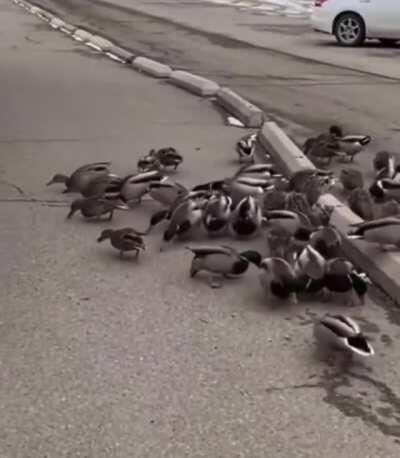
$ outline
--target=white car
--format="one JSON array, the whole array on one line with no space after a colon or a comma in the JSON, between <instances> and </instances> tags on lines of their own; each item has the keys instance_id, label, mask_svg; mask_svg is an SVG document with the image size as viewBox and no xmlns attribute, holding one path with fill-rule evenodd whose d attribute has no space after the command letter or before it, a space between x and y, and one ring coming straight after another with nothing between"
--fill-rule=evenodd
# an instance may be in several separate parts
<instances>
[{"instance_id":1,"label":"white car","mask_svg":"<svg viewBox=\"0 0 400 458\"><path fill-rule=\"evenodd\" d=\"M314 6L311 18L312 26L314 30L334 35L339 43L344 46L357 46L363 44L366 39L377 39L386 44L394 44L400 40L400 0L315 0Z\"/></svg>"}]
</instances>

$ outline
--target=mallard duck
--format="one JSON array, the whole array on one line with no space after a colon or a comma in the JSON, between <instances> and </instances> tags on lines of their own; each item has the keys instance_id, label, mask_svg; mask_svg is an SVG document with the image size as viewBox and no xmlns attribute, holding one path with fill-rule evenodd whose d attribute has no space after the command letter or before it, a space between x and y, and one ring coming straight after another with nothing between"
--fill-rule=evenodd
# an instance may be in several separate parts
<instances>
[{"instance_id":1,"label":"mallard duck","mask_svg":"<svg viewBox=\"0 0 400 458\"><path fill-rule=\"evenodd\" d=\"M297 304L297 293L300 291L299 286L299 281L293 268L287 261L281 258L274 257L270 257L262 260L259 267L264 271L260 276L260 283L266 292L281 300L288 300L293 304Z\"/></svg>"},{"instance_id":2,"label":"mallard duck","mask_svg":"<svg viewBox=\"0 0 400 458\"><path fill-rule=\"evenodd\" d=\"M278 173L275 165L268 163L259 163L255 164L245 165L239 168L239 169L234 176L236 177L241 176L249 176L258 178L262 178L281 177L282 175Z\"/></svg>"},{"instance_id":3,"label":"mallard duck","mask_svg":"<svg viewBox=\"0 0 400 458\"><path fill-rule=\"evenodd\" d=\"M187 194L188 190L182 185L180 183L167 181L157 181L155 182L151 182L149 186L149 193L150 197L159 202L163 205L168 207L172 205L178 198Z\"/></svg>"},{"instance_id":4,"label":"mallard duck","mask_svg":"<svg viewBox=\"0 0 400 458\"><path fill-rule=\"evenodd\" d=\"M296 275L301 276L306 276L312 279L317 280L323 278L325 273L326 261L324 257L314 248L308 243L303 250L296 258L294 269Z\"/></svg>"},{"instance_id":5,"label":"mallard duck","mask_svg":"<svg viewBox=\"0 0 400 458\"><path fill-rule=\"evenodd\" d=\"M70 207L70 211L67 216L68 219L72 217L79 209L85 218L95 218L100 219L104 215L108 215L108 220L112 219L115 209L127 210L130 208L125 206L121 203L100 197L92 197L86 198L77 199L72 202Z\"/></svg>"},{"instance_id":6,"label":"mallard duck","mask_svg":"<svg viewBox=\"0 0 400 458\"><path fill-rule=\"evenodd\" d=\"M338 156L339 145L334 136L330 134L322 134L317 137L313 139L309 139L306 143L304 149L304 154L307 156L315 163L322 166L330 165L334 157Z\"/></svg>"},{"instance_id":7,"label":"mallard duck","mask_svg":"<svg viewBox=\"0 0 400 458\"><path fill-rule=\"evenodd\" d=\"M365 189L357 188L352 191L348 197L348 203L350 208L354 213L360 217L365 220L370 220L374 219L374 205L371 197L369 193Z\"/></svg>"},{"instance_id":8,"label":"mallard duck","mask_svg":"<svg viewBox=\"0 0 400 458\"><path fill-rule=\"evenodd\" d=\"M289 183L289 190L301 193L304 193L306 188L309 181L315 179L319 182L321 186L326 185L332 184L332 180L334 180L333 173L332 171L324 170L316 168L311 168L309 169L304 169L297 172L290 178Z\"/></svg>"},{"instance_id":9,"label":"mallard duck","mask_svg":"<svg viewBox=\"0 0 400 458\"><path fill-rule=\"evenodd\" d=\"M344 296L344 299L347 305L351 306L356 305L355 300L355 295L358 297L359 301L365 296L368 286L366 281L362 279L362 277L356 274L353 266L350 262L343 258L337 258L327 261L325 270L324 283L325 287L328 291L337 295Z\"/></svg>"},{"instance_id":10,"label":"mallard duck","mask_svg":"<svg viewBox=\"0 0 400 458\"><path fill-rule=\"evenodd\" d=\"M234 208L244 198L250 196L257 197L261 197L265 191L274 187L274 186L270 179L243 176L236 177L225 179L221 189L232 198Z\"/></svg>"},{"instance_id":11,"label":"mallard duck","mask_svg":"<svg viewBox=\"0 0 400 458\"><path fill-rule=\"evenodd\" d=\"M173 167L175 171L179 165L183 162L183 158L181 154L177 152L176 148L170 147L160 148L157 152L153 153L160 163L164 168Z\"/></svg>"},{"instance_id":12,"label":"mallard duck","mask_svg":"<svg viewBox=\"0 0 400 458\"><path fill-rule=\"evenodd\" d=\"M395 179L383 178L385 179L379 179L374 182L369 189L370 194L374 197L377 202L382 201L386 199L394 199L400 202L400 182Z\"/></svg>"},{"instance_id":13,"label":"mallard duck","mask_svg":"<svg viewBox=\"0 0 400 458\"><path fill-rule=\"evenodd\" d=\"M381 204L376 208L377 218L384 218L389 217L396 216L400 218L400 204L397 200L391 199ZM363 218L366 219L368 218Z\"/></svg>"},{"instance_id":14,"label":"mallard duck","mask_svg":"<svg viewBox=\"0 0 400 458\"><path fill-rule=\"evenodd\" d=\"M211 237L220 235L224 233L228 223L231 214L232 206L232 199L228 196L223 193L219 193L211 196L207 203L205 207L203 219L203 224L209 236Z\"/></svg>"},{"instance_id":15,"label":"mallard duck","mask_svg":"<svg viewBox=\"0 0 400 458\"><path fill-rule=\"evenodd\" d=\"M350 238L357 239L361 239L371 243L377 243L385 252L387 245L393 245L400 248L400 219L395 217L389 217L387 218L382 218L353 225L354 229L350 230L348 236Z\"/></svg>"},{"instance_id":16,"label":"mallard duck","mask_svg":"<svg viewBox=\"0 0 400 458\"><path fill-rule=\"evenodd\" d=\"M160 170L161 166L160 160L153 154L154 150L153 150L148 154L140 158L139 159L137 163L137 167L140 172L142 172L154 170Z\"/></svg>"},{"instance_id":17,"label":"mallard duck","mask_svg":"<svg viewBox=\"0 0 400 458\"><path fill-rule=\"evenodd\" d=\"M241 200L231 214L229 220L228 227L232 236L242 238L247 238L255 236L260 229L263 220L262 213L260 206L254 197L248 196Z\"/></svg>"},{"instance_id":18,"label":"mallard duck","mask_svg":"<svg viewBox=\"0 0 400 458\"><path fill-rule=\"evenodd\" d=\"M251 134L246 135L239 140L236 145L236 150L239 156L239 162L251 161L254 162L254 157L257 140L257 133Z\"/></svg>"},{"instance_id":19,"label":"mallard duck","mask_svg":"<svg viewBox=\"0 0 400 458\"><path fill-rule=\"evenodd\" d=\"M110 239L111 245L115 248L120 251L120 256L123 257L124 252L135 251L136 253L135 257L137 258L139 254L140 250L145 250L145 245L142 237L143 233L139 232L132 228L128 227L127 228L115 229L117 230L109 229L104 229L98 238L96 242L101 242L107 239Z\"/></svg>"},{"instance_id":20,"label":"mallard duck","mask_svg":"<svg viewBox=\"0 0 400 458\"><path fill-rule=\"evenodd\" d=\"M380 178L392 178L395 174L395 159L394 155L386 151L379 151L375 156L373 162L373 166L376 176Z\"/></svg>"},{"instance_id":21,"label":"mallard duck","mask_svg":"<svg viewBox=\"0 0 400 458\"><path fill-rule=\"evenodd\" d=\"M332 125L329 130L330 133L338 143L339 152L343 153L348 157L351 162L353 162L356 155L361 152L363 148L371 142L371 137L366 135L344 135L341 127L336 125Z\"/></svg>"},{"instance_id":22,"label":"mallard duck","mask_svg":"<svg viewBox=\"0 0 400 458\"><path fill-rule=\"evenodd\" d=\"M62 193L77 192L81 192L93 178L97 176L106 175L110 173L111 162L97 162L95 163L87 164L80 167L73 172L69 177L62 174L58 174L54 175L52 179L47 183L47 187L48 186L55 183L61 183L65 184L66 189Z\"/></svg>"},{"instance_id":23,"label":"mallard duck","mask_svg":"<svg viewBox=\"0 0 400 458\"><path fill-rule=\"evenodd\" d=\"M263 202L262 206L263 210L263 213L270 211L277 210L285 210L288 196L288 193L285 191L281 191L276 189L272 189L265 192L263 198Z\"/></svg>"},{"instance_id":24,"label":"mallard duck","mask_svg":"<svg viewBox=\"0 0 400 458\"><path fill-rule=\"evenodd\" d=\"M266 223L268 227L280 228L282 230L291 235L293 235L302 227L311 227L311 225L308 218L303 214L287 210L275 210L271 211L263 212L266 219Z\"/></svg>"},{"instance_id":25,"label":"mallard duck","mask_svg":"<svg viewBox=\"0 0 400 458\"><path fill-rule=\"evenodd\" d=\"M362 356L370 356L374 355L374 349L362 333L358 324L352 319L343 315L334 315L328 314L317 320L314 325L314 335L318 345L321 345L334 348Z\"/></svg>"},{"instance_id":26,"label":"mallard duck","mask_svg":"<svg viewBox=\"0 0 400 458\"><path fill-rule=\"evenodd\" d=\"M81 190L81 194L85 197L91 197L102 196L106 198L114 199L119 196L121 187L123 180L122 178L115 174L110 173L104 175L96 176L88 182L88 184Z\"/></svg>"},{"instance_id":27,"label":"mallard duck","mask_svg":"<svg viewBox=\"0 0 400 458\"><path fill-rule=\"evenodd\" d=\"M338 257L341 249L342 243L342 238L339 232L334 228L329 226L325 226L313 232L310 236L309 244L315 249L326 259L330 259Z\"/></svg>"},{"instance_id":28,"label":"mallard duck","mask_svg":"<svg viewBox=\"0 0 400 458\"><path fill-rule=\"evenodd\" d=\"M194 254L190 270L190 276L193 277L200 271L205 271L210 274L209 283L212 288L220 287L221 285L217 278L223 276L238 276L244 274L248 269L250 261L259 267L261 260L261 255L255 251L245 251L240 253L228 246L200 246L196 247L185 247Z\"/></svg>"},{"instance_id":29,"label":"mallard duck","mask_svg":"<svg viewBox=\"0 0 400 458\"><path fill-rule=\"evenodd\" d=\"M363 174L358 170L351 168L345 168L341 170L339 178L345 191L349 191L350 192L357 188L363 188L364 184Z\"/></svg>"},{"instance_id":30,"label":"mallard duck","mask_svg":"<svg viewBox=\"0 0 400 458\"><path fill-rule=\"evenodd\" d=\"M187 199L189 200L184 200L169 214L169 224L163 235L163 242L160 251L163 251L165 244L171 242L176 237L183 237L188 235L192 230L200 224L202 220L205 203Z\"/></svg>"},{"instance_id":31,"label":"mallard duck","mask_svg":"<svg viewBox=\"0 0 400 458\"><path fill-rule=\"evenodd\" d=\"M152 171L144 172L136 174L129 175L124 178L121 184L119 198L123 201L129 204L134 203L140 203L144 195L148 193L151 183L167 180L157 169Z\"/></svg>"}]
</instances>

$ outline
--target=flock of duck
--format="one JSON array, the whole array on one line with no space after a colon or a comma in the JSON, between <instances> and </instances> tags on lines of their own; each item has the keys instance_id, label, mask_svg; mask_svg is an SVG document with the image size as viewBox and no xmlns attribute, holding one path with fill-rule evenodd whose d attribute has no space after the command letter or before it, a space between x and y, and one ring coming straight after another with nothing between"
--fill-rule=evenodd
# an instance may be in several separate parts
<instances>
[{"instance_id":1,"label":"flock of duck","mask_svg":"<svg viewBox=\"0 0 400 458\"><path fill-rule=\"evenodd\" d=\"M171 147L153 150L137 161L138 172L122 178L112 172L110 162L98 162L81 166L69 176L57 174L46 184L61 183L65 185L64 193L80 193L81 197L72 201L67 217L71 218L78 210L86 218L112 220L115 210L128 211L140 204L145 195L160 204L160 209L151 216L148 227L142 231L129 227L103 230L97 239L98 243L108 239L122 257L127 252L134 252L136 257L146 248L145 236L161 223L165 224L160 247L161 252L176 239L194 238L200 232L212 240L228 236L241 240L249 240L261 234L265 236L269 247L269 257L264 258L255 250L238 251L227 244L208 243L185 247L193 254L189 274L192 278L202 271L208 273L209 285L214 288L221 287L222 278L242 276L252 265L259 269L261 286L270 300L297 302L300 298L319 296L325 301L337 296L347 305L362 305L370 283L368 277L353 266L341 253L342 237L335 228L329 225L332 208L322 208L318 198L337 182L332 172L322 167L337 157L350 162L372 140L366 136L343 135L341 127L332 126L329 132L306 141L304 151L319 168L300 172L289 180L282 176L266 154L261 164L256 162L257 134L246 135L237 142L236 147L240 164L238 170L231 176L196 185L190 189L171 178L170 169L176 171L183 161L183 156ZM356 322L347 316L327 314L315 322L314 335L318 341L354 354L369 356L375 352ZM369 199L390 201L397 190L400 199L400 167L395 165L394 157L390 153L380 152L375 159L376 180L367 192ZM348 236L363 239L383 246L400 244L400 220L393 216L375 219L362 216L366 221L355 226ZM354 192L364 193L364 185L356 169L344 169L340 176L344 189L350 193L349 202L354 201ZM357 210L358 215L365 209L362 204Z\"/></svg>"}]
</instances>

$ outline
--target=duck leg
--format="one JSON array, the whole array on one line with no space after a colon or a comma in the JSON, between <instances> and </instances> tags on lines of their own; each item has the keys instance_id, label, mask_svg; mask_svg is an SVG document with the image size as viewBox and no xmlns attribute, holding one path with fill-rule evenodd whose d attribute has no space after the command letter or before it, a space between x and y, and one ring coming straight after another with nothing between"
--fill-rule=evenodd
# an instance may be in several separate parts
<instances>
[{"instance_id":1,"label":"duck leg","mask_svg":"<svg viewBox=\"0 0 400 458\"><path fill-rule=\"evenodd\" d=\"M222 286L221 277L214 274L211 274L210 273L208 283L209 281L209 286L214 289L221 288Z\"/></svg>"},{"instance_id":2,"label":"duck leg","mask_svg":"<svg viewBox=\"0 0 400 458\"><path fill-rule=\"evenodd\" d=\"M108 221L111 221L113 217L114 210L111 210L109 213Z\"/></svg>"},{"instance_id":3,"label":"duck leg","mask_svg":"<svg viewBox=\"0 0 400 458\"><path fill-rule=\"evenodd\" d=\"M119 254L121 259L124 258L124 251L122 250L120 250Z\"/></svg>"}]
</instances>

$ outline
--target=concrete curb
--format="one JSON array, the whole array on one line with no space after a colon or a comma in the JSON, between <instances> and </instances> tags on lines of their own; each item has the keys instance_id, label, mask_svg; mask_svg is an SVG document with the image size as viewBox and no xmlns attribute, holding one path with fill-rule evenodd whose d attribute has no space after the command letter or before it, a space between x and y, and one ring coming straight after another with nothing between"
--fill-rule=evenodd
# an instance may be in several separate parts
<instances>
[{"instance_id":1,"label":"concrete curb","mask_svg":"<svg viewBox=\"0 0 400 458\"><path fill-rule=\"evenodd\" d=\"M109 57L114 58L116 57L119 61L126 63L132 63L135 57L131 52L123 48L116 45L113 45L109 50L107 54Z\"/></svg>"},{"instance_id":2,"label":"concrete curb","mask_svg":"<svg viewBox=\"0 0 400 458\"><path fill-rule=\"evenodd\" d=\"M225 109L236 117L247 127L254 128L261 127L265 117L263 111L256 106L249 102L229 88L223 87L217 93L217 102Z\"/></svg>"},{"instance_id":3,"label":"concrete curb","mask_svg":"<svg viewBox=\"0 0 400 458\"><path fill-rule=\"evenodd\" d=\"M92 47L97 50L105 52L109 52L111 48L112 48L114 44L110 41L98 35L92 35L90 41L86 44L91 47Z\"/></svg>"},{"instance_id":4,"label":"concrete curb","mask_svg":"<svg viewBox=\"0 0 400 458\"><path fill-rule=\"evenodd\" d=\"M360 240L355 240L347 238L347 234L351 228L350 225L364 221L332 195L327 194L320 197L319 202L321 206L334 206L331 218L331 224L341 233L343 240L343 248L347 257L368 274L372 281L378 285L398 304L400 304L400 253L395 252L391 253L384 253L373 244Z\"/></svg>"},{"instance_id":5,"label":"concrete curb","mask_svg":"<svg viewBox=\"0 0 400 458\"><path fill-rule=\"evenodd\" d=\"M161 78L168 78L172 73L171 67L153 60L145 57L139 56L134 59L132 63L133 67L139 71L146 73L154 77Z\"/></svg>"},{"instance_id":6,"label":"concrete curb","mask_svg":"<svg viewBox=\"0 0 400 458\"><path fill-rule=\"evenodd\" d=\"M59 30L68 35L73 35L77 29L77 27L67 23L64 24L66 25L61 26Z\"/></svg>"},{"instance_id":7,"label":"concrete curb","mask_svg":"<svg viewBox=\"0 0 400 458\"><path fill-rule=\"evenodd\" d=\"M87 31L83 29L76 29L72 36L75 40L85 43L86 43L90 42L92 38L92 34Z\"/></svg>"},{"instance_id":8,"label":"concrete curb","mask_svg":"<svg viewBox=\"0 0 400 458\"><path fill-rule=\"evenodd\" d=\"M286 177L290 178L296 173L302 170L311 170L316 169L314 165L302 152L297 146L275 122L270 121L264 123L259 133L258 138L261 144L282 171Z\"/></svg>"},{"instance_id":9,"label":"concrete curb","mask_svg":"<svg viewBox=\"0 0 400 458\"><path fill-rule=\"evenodd\" d=\"M204 96L204 97L211 96L215 96L220 88L218 84L210 80L190 73L185 71L173 71L169 79L170 82L191 92L197 95Z\"/></svg>"}]
</instances>

